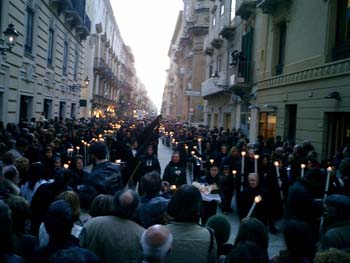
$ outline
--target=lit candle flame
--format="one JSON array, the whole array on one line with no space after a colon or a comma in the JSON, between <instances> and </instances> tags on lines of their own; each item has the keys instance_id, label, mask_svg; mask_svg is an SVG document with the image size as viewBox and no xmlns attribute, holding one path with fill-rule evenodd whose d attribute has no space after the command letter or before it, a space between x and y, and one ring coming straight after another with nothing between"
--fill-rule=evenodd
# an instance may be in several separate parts
<instances>
[{"instance_id":1,"label":"lit candle flame","mask_svg":"<svg viewBox=\"0 0 350 263\"><path fill-rule=\"evenodd\" d=\"M332 172L333 171L332 167L328 167L327 170L328 172Z\"/></svg>"},{"instance_id":2,"label":"lit candle flame","mask_svg":"<svg viewBox=\"0 0 350 263\"><path fill-rule=\"evenodd\" d=\"M245 150L244 152L243 150L241 153L242 156L245 156L246 154Z\"/></svg>"},{"instance_id":3,"label":"lit candle flame","mask_svg":"<svg viewBox=\"0 0 350 263\"><path fill-rule=\"evenodd\" d=\"M306 165L305 164L301 164L301 169L305 169Z\"/></svg>"},{"instance_id":4,"label":"lit candle flame","mask_svg":"<svg viewBox=\"0 0 350 263\"><path fill-rule=\"evenodd\" d=\"M237 171L235 170L232 171L233 176L236 176Z\"/></svg>"},{"instance_id":5,"label":"lit candle flame","mask_svg":"<svg viewBox=\"0 0 350 263\"><path fill-rule=\"evenodd\" d=\"M255 203L259 203L262 199L261 195L257 195L259 196L255 196L254 201Z\"/></svg>"},{"instance_id":6,"label":"lit candle flame","mask_svg":"<svg viewBox=\"0 0 350 263\"><path fill-rule=\"evenodd\" d=\"M254 157L257 161L259 159L259 155L254 155Z\"/></svg>"},{"instance_id":7,"label":"lit candle flame","mask_svg":"<svg viewBox=\"0 0 350 263\"><path fill-rule=\"evenodd\" d=\"M279 162L277 161L275 161L274 164L277 168L279 166Z\"/></svg>"},{"instance_id":8,"label":"lit candle flame","mask_svg":"<svg viewBox=\"0 0 350 263\"><path fill-rule=\"evenodd\" d=\"M120 158L119 160L118 158L115 162L115 163L120 164L121 162Z\"/></svg>"},{"instance_id":9,"label":"lit candle flame","mask_svg":"<svg viewBox=\"0 0 350 263\"><path fill-rule=\"evenodd\" d=\"M69 167L69 165L67 164L62 165L64 166L64 169L68 169Z\"/></svg>"},{"instance_id":10,"label":"lit candle flame","mask_svg":"<svg viewBox=\"0 0 350 263\"><path fill-rule=\"evenodd\" d=\"M214 159L210 159L210 164L213 165L214 161Z\"/></svg>"},{"instance_id":11,"label":"lit candle flame","mask_svg":"<svg viewBox=\"0 0 350 263\"><path fill-rule=\"evenodd\" d=\"M171 185L170 188L170 190L175 190L176 189L176 185Z\"/></svg>"}]
</instances>

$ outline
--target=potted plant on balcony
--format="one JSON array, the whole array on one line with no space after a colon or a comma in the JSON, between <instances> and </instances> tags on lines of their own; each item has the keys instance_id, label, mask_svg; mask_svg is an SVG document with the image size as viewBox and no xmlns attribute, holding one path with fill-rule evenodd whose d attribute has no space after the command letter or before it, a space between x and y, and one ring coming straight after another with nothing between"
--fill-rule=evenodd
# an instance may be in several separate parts
<instances>
[{"instance_id":1,"label":"potted plant on balcony","mask_svg":"<svg viewBox=\"0 0 350 263\"><path fill-rule=\"evenodd\" d=\"M233 39L235 31L235 28L231 26L226 26L221 30L220 34L222 37L228 40L229 40Z\"/></svg>"},{"instance_id":2,"label":"potted plant on balcony","mask_svg":"<svg viewBox=\"0 0 350 263\"><path fill-rule=\"evenodd\" d=\"M211 56L212 56L214 52L214 48L210 47L207 47L204 52L206 55Z\"/></svg>"},{"instance_id":3,"label":"potted plant on balcony","mask_svg":"<svg viewBox=\"0 0 350 263\"><path fill-rule=\"evenodd\" d=\"M213 39L211 43L211 44L214 48L219 49L223 46L223 40L218 38L214 39Z\"/></svg>"}]
</instances>

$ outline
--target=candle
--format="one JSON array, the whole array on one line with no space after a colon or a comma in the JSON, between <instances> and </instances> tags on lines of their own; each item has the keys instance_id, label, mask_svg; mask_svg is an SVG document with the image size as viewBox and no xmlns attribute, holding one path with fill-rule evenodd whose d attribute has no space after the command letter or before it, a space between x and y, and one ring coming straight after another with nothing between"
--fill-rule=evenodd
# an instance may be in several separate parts
<instances>
[{"instance_id":1,"label":"candle","mask_svg":"<svg viewBox=\"0 0 350 263\"><path fill-rule=\"evenodd\" d=\"M254 170L257 175L258 172L258 162L257 162L259 158L259 155L254 155L255 163Z\"/></svg>"},{"instance_id":2,"label":"candle","mask_svg":"<svg viewBox=\"0 0 350 263\"><path fill-rule=\"evenodd\" d=\"M305 164L301 164L301 178L305 177L304 176L304 172L306 165Z\"/></svg>"},{"instance_id":3,"label":"candle","mask_svg":"<svg viewBox=\"0 0 350 263\"><path fill-rule=\"evenodd\" d=\"M280 176L279 167L279 163L280 162L276 161L274 163L276 169L276 173L278 182L278 184L280 191L281 200L283 201L284 199L284 195L282 189L282 181Z\"/></svg>"},{"instance_id":4,"label":"candle","mask_svg":"<svg viewBox=\"0 0 350 263\"><path fill-rule=\"evenodd\" d=\"M195 151L191 151L191 152L192 157L195 153Z\"/></svg>"},{"instance_id":5,"label":"candle","mask_svg":"<svg viewBox=\"0 0 350 263\"><path fill-rule=\"evenodd\" d=\"M237 172L238 171L234 170L232 172L234 179L236 176Z\"/></svg>"},{"instance_id":6,"label":"candle","mask_svg":"<svg viewBox=\"0 0 350 263\"><path fill-rule=\"evenodd\" d=\"M87 157L86 159L87 155L86 150L87 142L84 141L84 164L87 165Z\"/></svg>"},{"instance_id":7,"label":"candle","mask_svg":"<svg viewBox=\"0 0 350 263\"><path fill-rule=\"evenodd\" d=\"M187 145L184 146L185 148L186 155L188 152L188 146Z\"/></svg>"},{"instance_id":8,"label":"candle","mask_svg":"<svg viewBox=\"0 0 350 263\"><path fill-rule=\"evenodd\" d=\"M213 165L214 163L214 159L210 159L210 164Z\"/></svg>"},{"instance_id":9,"label":"candle","mask_svg":"<svg viewBox=\"0 0 350 263\"><path fill-rule=\"evenodd\" d=\"M71 148L69 148L67 149L68 157L72 157L72 154L74 150Z\"/></svg>"},{"instance_id":10,"label":"candle","mask_svg":"<svg viewBox=\"0 0 350 263\"><path fill-rule=\"evenodd\" d=\"M64 164L63 167L64 165L64 169L68 169L69 168L69 164Z\"/></svg>"},{"instance_id":11,"label":"candle","mask_svg":"<svg viewBox=\"0 0 350 263\"><path fill-rule=\"evenodd\" d=\"M204 169L203 168L202 158L200 157L198 158L200 162L200 170Z\"/></svg>"},{"instance_id":12,"label":"candle","mask_svg":"<svg viewBox=\"0 0 350 263\"><path fill-rule=\"evenodd\" d=\"M170 188L170 190L176 190L176 185L171 185Z\"/></svg>"},{"instance_id":13,"label":"candle","mask_svg":"<svg viewBox=\"0 0 350 263\"><path fill-rule=\"evenodd\" d=\"M198 138L198 145L199 153L202 154L201 142L201 138Z\"/></svg>"},{"instance_id":14,"label":"candle","mask_svg":"<svg viewBox=\"0 0 350 263\"><path fill-rule=\"evenodd\" d=\"M245 163L244 165L246 152L244 151L241 152L242 157L241 166L241 172L242 176L244 173L244 169Z\"/></svg>"},{"instance_id":15,"label":"candle","mask_svg":"<svg viewBox=\"0 0 350 263\"><path fill-rule=\"evenodd\" d=\"M79 153L80 147L78 146L76 147L77 153L78 155Z\"/></svg>"},{"instance_id":16,"label":"candle","mask_svg":"<svg viewBox=\"0 0 350 263\"><path fill-rule=\"evenodd\" d=\"M251 207L247 216L247 217L251 217L252 214L255 208L257 203L259 203L262 199L261 195L257 195L259 196L255 196L254 201Z\"/></svg>"},{"instance_id":17,"label":"candle","mask_svg":"<svg viewBox=\"0 0 350 263\"><path fill-rule=\"evenodd\" d=\"M325 205L328 192L329 188L330 178L331 175L333 170L332 171L332 167L328 167L327 170L327 177L326 181L325 190L323 202L324 206Z\"/></svg>"},{"instance_id":18,"label":"candle","mask_svg":"<svg viewBox=\"0 0 350 263\"><path fill-rule=\"evenodd\" d=\"M277 178L280 177L279 168L279 162L277 161L275 161L274 164L275 165Z\"/></svg>"},{"instance_id":19,"label":"candle","mask_svg":"<svg viewBox=\"0 0 350 263\"><path fill-rule=\"evenodd\" d=\"M115 163L120 165L121 161L122 160L119 159L115 160Z\"/></svg>"}]
</instances>

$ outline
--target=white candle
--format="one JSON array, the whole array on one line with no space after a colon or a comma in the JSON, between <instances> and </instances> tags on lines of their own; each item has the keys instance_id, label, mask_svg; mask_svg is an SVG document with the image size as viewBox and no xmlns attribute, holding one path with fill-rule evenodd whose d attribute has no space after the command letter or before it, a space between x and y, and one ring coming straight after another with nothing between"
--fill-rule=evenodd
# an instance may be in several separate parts
<instances>
[{"instance_id":1,"label":"white candle","mask_svg":"<svg viewBox=\"0 0 350 263\"><path fill-rule=\"evenodd\" d=\"M281 177L280 176L279 169L279 163L280 162L276 161L274 163L276 170L277 178Z\"/></svg>"},{"instance_id":2,"label":"white candle","mask_svg":"<svg viewBox=\"0 0 350 263\"><path fill-rule=\"evenodd\" d=\"M328 193L329 188L330 178L332 171L333 171L331 167L328 167L327 170L327 177L326 181L325 192Z\"/></svg>"},{"instance_id":3,"label":"white candle","mask_svg":"<svg viewBox=\"0 0 350 263\"><path fill-rule=\"evenodd\" d=\"M255 196L254 201L251 207L247 216L247 217L251 217L252 214L255 208L257 203L259 203L262 199L261 195L257 195L259 196Z\"/></svg>"},{"instance_id":4,"label":"white candle","mask_svg":"<svg viewBox=\"0 0 350 263\"><path fill-rule=\"evenodd\" d=\"M258 162L257 162L259 158L259 155L254 155L255 163L254 170L257 175L258 172Z\"/></svg>"},{"instance_id":5,"label":"white candle","mask_svg":"<svg viewBox=\"0 0 350 263\"><path fill-rule=\"evenodd\" d=\"M245 163L244 165L246 152L244 151L242 151L241 154L242 158L241 165L241 172L242 176L244 173L244 169Z\"/></svg>"},{"instance_id":6,"label":"white candle","mask_svg":"<svg viewBox=\"0 0 350 263\"><path fill-rule=\"evenodd\" d=\"M203 168L202 158L200 157L198 158L200 162L200 170L204 169Z\"/></svg>"},{"instance_id":7,"label":"white candle","mask_svg":"<svg viewBox=\"0 0 350 263\"><path fill-rule=\"evenodd\" d=\"M236 176L237 172L238 171L234 170L232 172L234 179Z\"/></svg>"},{"instance_id":8,"label":"white candle","mask_svg":"<svg viewBox=\"0 0 350 263\"><path fill-rule=\"evenodd\" d=\"M184 146L185 148L186 155L188 152L188 146L187 145Z\"/></svg>"},{"instance_id":9,"label":"white candle","mask_svg":"<svg viewBox=\"0 0 350 263\"><path fill-rule=\"evenodd\" d=\"M210 164L213 165L214 163L214 159L210 159Z\"/></svg>"},{"instance_id":10,"label":"white candle","mask_svg":"<svg viewBox=\"0 0 350 263\"><path fill-rule=\"evenodd\" d=\"M78 146L76 147L77 153L78 155L79 153L80 147Z\"/></svg>"},{"instance_id":11,"label":"white candle","mask_svg":"<svg viewBox=\"0 0 350 263\"><path fill-rule=\"evenodd\" d=\"M62 165L64 166L64 169L68 169L69 167L69 165L67 164Z\"/></svg>"},{"instance_id":12,"label":"white candle","mask_svg":"<svg viewBox=\"0 0 350 263\"><path fill-rule=\"evenodd\" d=\"M280 176L279 167L279 162L277 161L275 161L274 164L276 168L276 172L278 183L278 187L279 185L281 199L282 201L284 200L284 196L282 188L282 181Z\"/></svg>"},{"instance_id":13,"label":"white candle","mask_svg":"<svg viewBox=\"0 0 350 263\"><path fill-rule=\"evenodd\" d=\"M201 142L201 138L198 138L198 145L199 153L202 154Z\"/></svg>"},{"instance_id":14,"label":"white candle","mask_svg":"<svg viewBox=\"0 0 350 263\"><path fill-rule=\"evenodd\" d=\"M304 176L304 172L306 165L305 164L301 164L301 178L305 177Z\"/></svg>"}]
</instances>

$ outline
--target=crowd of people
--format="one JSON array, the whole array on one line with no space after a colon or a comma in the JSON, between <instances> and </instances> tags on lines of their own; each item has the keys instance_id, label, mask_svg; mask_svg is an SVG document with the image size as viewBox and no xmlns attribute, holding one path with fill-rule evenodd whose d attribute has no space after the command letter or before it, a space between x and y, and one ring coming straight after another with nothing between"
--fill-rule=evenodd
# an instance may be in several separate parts
<instances>
[{"instance_id":1,"label":"crowd of people","mask_svg":"<svg viewBox=\"0 0 350 263\"><path fill-rule=\"evenodd\" d=\"M280 262L297 263L350 262L350 204L349 189L350 163L350 147L344 146L331 158L321 161L311 142L305 140L301 146L277 136L274 140L259 136L256 142L250 142L241 131L179 125L175 122L165 121L159 117L145 121L104 119L53 121L0 125L0 262L142 262L147 263L208 262ZM282 232L287 249L276 255L268 255L268 241L269 233ZM158 159L158 143L163 143L174 151L163 172ZM229 218L225 214L237 213L240 220L239 230L233 243L228 243L231 232ZM275 224L282 221L282 226Z\"/></svg>"}]
</instances>

